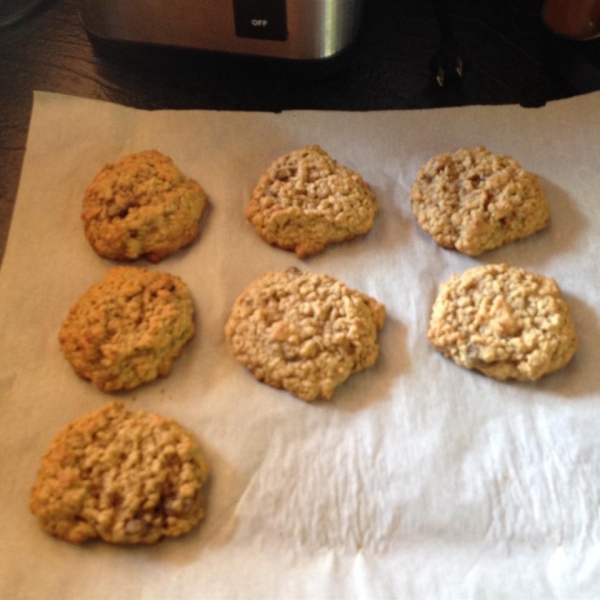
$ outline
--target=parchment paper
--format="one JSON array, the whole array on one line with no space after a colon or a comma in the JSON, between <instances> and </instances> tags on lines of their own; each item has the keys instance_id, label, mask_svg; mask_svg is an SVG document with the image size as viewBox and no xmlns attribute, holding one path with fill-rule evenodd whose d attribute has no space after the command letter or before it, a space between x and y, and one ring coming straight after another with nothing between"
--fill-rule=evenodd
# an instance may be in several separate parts
<instances>
[{"instance_id":1,"label":"parchment paper","mask_svg":"<svg viewBox=\"0 0 600 600\"><path fill-rule=\"evenodd\" d=\"M5 598L107 599L254 598L600 598L600 325L598 317L600 210L600 93L554 103L543 108L477 107L425 111L358 113L293 111L277 114L190 111L144 112L100 102L36 92L21 183L0 280L0 504L2 519L0 554L0 597ZM43 451L64 424L114 399L77 377L59 350L57 332L71 305L114 264L95 255L84 236L80 218L82 193L101 166L131 152L154 148L163 152L207 189L211 206L196 244L152 267L177 274L190 286L197 308L198 333L166 378L119 397L130 406L173 416L198 436L212 469L207 520L189 535L150 547L117 547L97 542L76 546L45 535L28 509L29 494ZM248 283L265 271L293 266L336 277L384 302L388 311L378 363L341 386L330 401L310 405L255 381L229 354L222 329L234 299ZM581 344L575 358L565 369L534 384L500 383L460 368L436 352L425 339L430 308L440 282L478 263L509 262L556 278L572 310ZM474 259L441 249L417 227L409 208L408 191L419 165L436 153L479 144L513 156L539 176L552 211L552 227L538 235ZM360 171L380 200L380 211L370 234L303 261L265 244L245 219L244 208L259 174L277 155L317 142L339 161Z\"/></svg>"}]
</instances>

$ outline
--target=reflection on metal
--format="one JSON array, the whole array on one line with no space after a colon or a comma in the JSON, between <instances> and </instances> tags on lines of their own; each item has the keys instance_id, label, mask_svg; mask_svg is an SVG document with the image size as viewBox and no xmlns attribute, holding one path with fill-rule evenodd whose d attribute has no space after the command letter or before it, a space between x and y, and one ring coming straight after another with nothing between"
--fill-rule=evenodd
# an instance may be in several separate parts
<instances>
[{"instance_id":1,"label":"reflection on metal","mask_svg":"<svg viewBox=\"0 0 600 600\"><path fill-rule=\"evenodd\" d=\"M280 19L281 15L275 12L282 0L262 0L251 3L239 0L112 0L80 0L82 23L91 34L102 39L153 44L259 56L293 59L324 59L334 56L346 48L356 38L364 0L285 0L284 17L288 35L281 35L280 22L272 40L268 38L269 18ZM256 35L247 32L256 26Z\"/></svg>"}]
</instances>

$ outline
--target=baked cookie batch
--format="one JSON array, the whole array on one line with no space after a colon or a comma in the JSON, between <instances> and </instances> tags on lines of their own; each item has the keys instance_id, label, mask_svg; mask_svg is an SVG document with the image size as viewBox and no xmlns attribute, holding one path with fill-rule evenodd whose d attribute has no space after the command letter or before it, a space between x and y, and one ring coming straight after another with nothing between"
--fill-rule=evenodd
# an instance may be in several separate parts
<instances>
[{"instance_id":1,"label":"baked cookie batch","mask_svg":"<svg viewBox=\"0 0 600 600\"><path fill-rule=\"evenodd\" d=\"M194 435L177 422L152 413L127 411L122 402L114 402L69 424L55 437L44 456L31 495L30 508L48 533L77 544L93 537L116 544L149 544L186 533L204 518L209 469ZM379 301L329 276L294 269L266 273L248 285L233 304L223 332L232 354L256 379L308 402L329 398L352 374L374 365L379 354L378 335L384 324L386 309ZM476 266L442 284L432 310L427 337L434 347L457 364L499 380L533 381L568 364L578 346L570 312L554 279L504 264ZM59 332L60 348L77 374L105 392L127 391L170 373L174 362L195 334L195 306L186 284L178 276L134 266L114 266L72 306ZM410 204L418 225L440 246L474 256L533 234L549 224L550 213L535 175L525 171L513 158L495 155L482 146L435 156L420 168L410 192ZM208 199L201 185L181 172L169 157L153 150L127 156L102 168L84 192L82 218L85 234L93 249L103 258L122 261L145 259L154 264L195 241ZM246 207L246 217L263 241L304 258L370 231L378 209L377 200L359 173L341 165L317 145L296 150L275 160L262 174Z\"/></svg>"}]
</instances>

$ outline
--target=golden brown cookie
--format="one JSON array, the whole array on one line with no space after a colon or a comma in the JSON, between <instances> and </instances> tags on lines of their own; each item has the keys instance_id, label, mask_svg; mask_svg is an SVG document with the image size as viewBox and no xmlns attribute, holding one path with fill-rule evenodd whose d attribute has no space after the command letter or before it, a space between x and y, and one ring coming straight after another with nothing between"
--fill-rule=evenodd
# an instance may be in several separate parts
<instances>
[{"instance_id":1,"label":"golden brown cookie","mask_svg":"<svg viewBox=\"0 0 600 600\"><path fill-rule=\"evenodd\" d=\"M205 499L204 486L208 476L208 467L193 435L174 420L143 411L128 412L121 403L114 402L102 409L75 420L62 430L51 443L43 458L31 495L30 510L40 519L42 530L76 544L95 537L115 544L154 544L164 537L176 537L188 532L205 517Z\"/></svg>"},{"instance_id":2,"label":"golden brown cookie","mask_svg":"<svg viewBox=\"0 0 600 600\"><path fill-rule=\"evenodd\" d=\"M312 401L318 398L330 398L336 388L352 374L374 364L378 355L377 335L384 322L386 307L367 295L351 289L341 282L329 276L307 273L291 267L288 271L267 273L249 285L235 302L225 328L225 334L234 355L257 379L277 388L285 389L303 400Z\"/></svg>"},{"instance_id":3,"label":"golden brown cookie","mask_svg":"<svg viewBox=\"0 0 600 600\"><path fill-rule=\"evenodd\" d=\"M553 279L503 264L473 267L460 275L453 275L449 281L441 285L433 306L428 335L432 344L446 356L467 369L475 369L490 377L497 379L535 380L566 365L575 353L577 342L570 309L562 299L558 285Z\"/></svg>"},{"instance_id":4,"label":"golden brown cookie","mask_svg":"<svg viewBox=\"0 0 600 600\"><path fill-rule=\"evenodd\" d=\"M301 258L321 252L327 245L349 240L370 230L378 207L375 197L359 174L336 162L321 147L314 145L294 151L276 160L261 176L246 210L246 215L260 236L268 243L294 252Z\"/></svg>"},{"instance_id":5,"label":"golden brown cookie","mask_svg":"<svg viewBox=\"0 0 600 600\"><path fill-rule=\"evenodd\" d=\"M199 224L208 198L199 183L182 174L170 158L156 151L152 150L129 155L112 164L106 165L96 176L84 194L82 218L87 238L97 253L102 257L119 260L133 260L144 257L154 264L192 242L199 234Z\"/></svg>"},{"instance_id":6,"label":"golden brown cookie","mask_svg":"<svg viewBox=\"0 0 600 600\"><path fill-rule=\"evenodd\" d=\"M549 225L550 213L536 176L524 170L514 158L494 154L481 146L442 154L433 158L421 167L411 189L410 197L412 210L420 226L441 246L457 250L468 255L474 256L533 234Z\"/></svg>"},{"instance_id":7,"label":"golden brown cookie","mask_svg":"<svg viewBox=\"0 0 600 600\"><path fill-rule=\"evenodd\" d=\"M174 360L194 334L194 306L188 289L180 277L130 266L113 267L102 280L91 287L71 309L60 331L59 338L62 351L80 376L91 381L95 386L105 391L130 390L144 383L169 374Z\"/></svg>"}]
</instances>

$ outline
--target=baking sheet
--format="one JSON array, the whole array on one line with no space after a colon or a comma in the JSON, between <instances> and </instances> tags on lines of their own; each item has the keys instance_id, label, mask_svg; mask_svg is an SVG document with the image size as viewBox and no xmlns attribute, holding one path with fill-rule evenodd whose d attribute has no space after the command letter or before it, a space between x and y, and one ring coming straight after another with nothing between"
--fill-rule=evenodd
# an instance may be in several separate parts
<instances>
[{"instance_id":1,"label":"baking sheet","mask_svg":"<svg viewBox=\"0 0 600 600\"><path fill-rule=\"evenodd\" d=\"M277 114L201 111L144 111L61 95L36 92L23 172L0 280L0 468L0 505L3 522L0 550L0 597L5 598L144 598L596 598L600 596L600 326L598 315L600 216L600 93L529 109L514 106L364 113L294 111ZM114 399L77 377L60 352L56 334L72 303L114 264L95 255L84 236L80 216L82 192L101 166L129 153L152 148L171 156L182 171L198 180L210 195L210 207L196 244L152 267L182 276L190 288L197 308L198 332L167 378L118 396L130 406L174 417L197 435L212 468L207 520L189 535L150 547L116 547L97 542L75 546L43 534L27 506L39 459L52 438L68 422ZM255 381L228 353L222 329L233 300L245 285L263 272L292 266L336 277L385 303L388 313L378 363L341 386L331 401L307 404ZM473 265L506 261L556 278L573 311L581 346L567 368L534 384L500 383L457 367L432 349L425 338L430 307L439 283ZM419 165L436 153L479 144L513 156L539 176L552 211L552 226L540 234L475 259L438 248L412 219L407 194ZM378 197L381 209L370 234L303 261L263 243L244 218L244 206L260 173L277 155L317 142L341 162L360 171Z\"/></svg>"}]
</instances>

